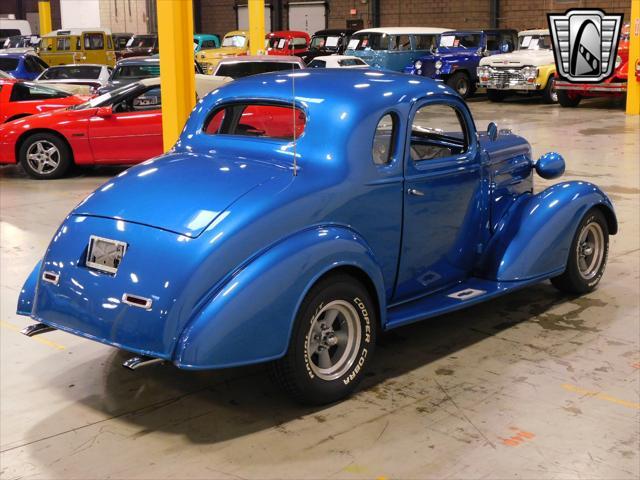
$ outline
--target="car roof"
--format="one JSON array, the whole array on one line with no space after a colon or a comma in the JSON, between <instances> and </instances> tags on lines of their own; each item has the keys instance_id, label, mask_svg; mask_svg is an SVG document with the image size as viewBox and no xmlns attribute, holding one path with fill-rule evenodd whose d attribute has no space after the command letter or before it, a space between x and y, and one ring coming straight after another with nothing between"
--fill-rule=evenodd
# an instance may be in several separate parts
<instances>
[{"instance_id":1,"label":"car roof","mask_svg":"<svg viewBox=\"0 0 640 480\"><path fill-rule=\"evenodd\" d=\"M159 63L159 56L156 55L152 56L139 56L122 59L117 62L116 66L123 65L141 65L151 63Z\"/></svg>"},{"instance_id":2,"label":"car roof","mask_svg":"<svg viewBox=\"0 0 640 480\"><path fill-rule=\"evenodd\" d=\"M81 64L72 64L54 65L47 68L51 69L55 68L57 69L61 68L82 67L95 67L108 68L108 65L83 63Z\"/></svg>"},{"instance_id":3,"label":"car roof","mask_svg":"<svg viewBox=\"0 0 640 480\"><path fill-rule=\"evenodd\" d=\"M248 31L240 30L234 30L227 32L224 36L224 37L233 35L237 35L248 36L249 34L249 32Z\"/></svg>"},{"instance_id":4,"label":"car roof","mask_svg":"<svg viewBox=\"0 0 640 480\"><path fill-rule=\"evenodd\" d=\"M454 30L446 33L452 34L456 34L460 33L465 34L488 34L493 33L508 32L518 34L517 30L511 29L461 29L459 30Z\"/></svg>"},{"instance_id":5,"label":"car roof","mask_svg":"<svg viewBox=\"0 0 640 480\"><path fill-rule=\"evenodd\" d=\"M62 29L54 30L48 33L41 36L43 38L49 37L66 36L79 36L84 33L97 32L103 32L108 35L111 35L111 30L107 28L96 27L94 28L80 28Z\"/></svg>"},{"instance_id":6,"label":"car roof","mask_svg":"<svg viewBox=\"0 0 640 480\"><path fill-rule=\"evenodd\" d=\"M280 30L282 31L277 31L271 32L266 35L266 37L276 37L280 36L291 37L307 37L309 34L303 31L284 30Z\"/></svg>"},{"instance_id":7,"label":"car roof","mask_svg":"<svg viewBox=\"0 0 640 480\"><path fill-rule=\"evenodd\" d=\"M322 56L318 56L316 57L311 61L316 60L337 60L352 59L363 60L359 57L350 55L324 55Z\"/></svg>"},{"instance_id":8,"label":"car roof","mask_svg":"<svg viewBox=\"0 0 640 480\"><path fill-rule=\"evenodd\" d=\"M35 56L35 54L31 51L27 52L0 52L0 56L4 57L13 58L21 58L25 56L30 55Z\"/></svg>"},{"instance_id":9,"label":"car roof","mask_svg":"<svg viewBox=\"0 0 640 480\"><path fill-rule=\"evenodd\" d=\"M432 27L390 27L388 28L372 28L360 30L354 33L381 33L393 35L396 34L437 34L453 30L448 28Z\"/></svg>"},{"instance_id":10,"label":"car roof","mask_svg":"<svg viewBox=\"0 0 640 480\"><path fill-rule=\"evenodd\" d=\"M352 29L325 29L323 30L316 31L313 35L315 36L336 35L351 35L357 31L358 30Z\"/></svg>"},{"instance_id":11,"label":"car roof","mask_svg":"<svg viewBox=\"0 0 640 480\"><path fill-rule=\"evenodd\" d=\"M297 56L275 55L246 55L241 56L236 56L224 58L218 63L234 63L257 62L272 62L295 63L304 63L301 58Z\"/></svg>"},{"instance_id":12,"label":"car roof","mask_svg":"<svg viewBox=\"0 0 640 480\"><path fill-rule=\"evenodd\" d=\"M531 30L526 30L520 31L518 35L520 36L531 35L550 35L550 33L549 29L529 29Z\"/></svg>"}]
</instances>

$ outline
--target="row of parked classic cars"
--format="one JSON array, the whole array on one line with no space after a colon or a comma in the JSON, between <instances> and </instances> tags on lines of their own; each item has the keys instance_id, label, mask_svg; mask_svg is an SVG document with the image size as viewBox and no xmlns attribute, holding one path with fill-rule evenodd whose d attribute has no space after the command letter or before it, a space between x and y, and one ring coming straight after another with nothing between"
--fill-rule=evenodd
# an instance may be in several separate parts
<instances>
[{"instance_id":1,"label":"row of parked classic cars","mask_svg":"<svg viewBox=\"0 0 640 480\"><path fill-rule=\"evenodd\" d=\"M133 36L128 39L102 32L75 30L58 30L41 38L36 49L16 46L15 38L6 39L7 48L0 55L0 71L7 70L11 74L0 80L0 123L11 123L6 128L0 127L5 147L0 163L20 163L33 178L59 178L74 164L135 163L162 153L161 124L161 98L159 86L160 60L155 36ZM558 102L564 106L576 106L584 96L625 95L628 58L628 26L623 29L614 76L599 84L575 84L560 81L556 76L549 32L541 29L518 32L506 29L460 31L423 27L378 28L358 31L322 30L311 37L304 32L286 31L267 34L264 55L248 56L248 34L242 31L230 31L221 42L214 36L197 35L194 39L196 84L198 98L223 84L241 77L274 71L332 67L394 70L443 82L465 99L479 88L485 88L489 101L500 102L509 94L539 94L548 103ZM85 124L84 103L100 106L101 121L94 123L85 136L92 148L84 149L75 130ZM125 45L114 68L110 64L110 57L92 57L90 53L105 55L117 44ZM27 137L27 128L47 130L49 138ZM127 142L133 135L136 139L137 149L114 148ZM113 136L114 142L92 142L92 137ZM27 122L13 123L24 117L45 112ZM30 82L16 80L10 76L36 81ZM155 77L156 82L141 82Z\"/></svg>"}]
</instances>

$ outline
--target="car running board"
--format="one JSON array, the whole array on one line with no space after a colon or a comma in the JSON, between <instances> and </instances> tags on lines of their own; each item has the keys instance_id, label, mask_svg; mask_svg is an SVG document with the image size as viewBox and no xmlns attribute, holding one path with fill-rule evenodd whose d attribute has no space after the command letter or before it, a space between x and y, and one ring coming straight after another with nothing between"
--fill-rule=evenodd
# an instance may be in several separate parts
<instances>
[{"instance_id":1,"label":"car running board","mask_svg":"<svg viewBox=\"0 0 640 480\"><path fill-rule=\"evenodd\" d=\"M387 318L386 329L390 329L464 308L536 283L540 282L540 278L523 281L499 282L477 278L470 278L449 288L414 300L390 306L387 311Z\"/></svg>"},{"instance_id":2,"label":"car running board","mask_svg":"<svg viewBox=\"0 0 640 480\"><path fill-rule=\"evenodd\" d=\"M38 324L33 324L26 327L19 332L28 337L33 337L33 336L45 333L56 330L56 328L50 326L43 323L36 323Z\"/></svg>"}]
</instances>

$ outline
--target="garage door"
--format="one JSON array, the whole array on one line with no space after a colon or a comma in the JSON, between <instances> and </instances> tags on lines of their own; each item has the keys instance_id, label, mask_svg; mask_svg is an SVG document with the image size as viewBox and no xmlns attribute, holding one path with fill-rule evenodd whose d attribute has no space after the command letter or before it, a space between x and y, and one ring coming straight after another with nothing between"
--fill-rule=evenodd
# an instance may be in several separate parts
<instances>
[{"instance_id":1,"label":"garage door","mask_svg":"<svg viewBox=\"0 0 640 480\"><path fill-rule=\"evenodd\" d=\"M245 5L239 5L237 8L237 18L238 30L244 30L249 31L249 26L248 7L245 3ZM265 10L264 14L265 26L265 33L268 33L272 31L271 22L271 8L270 4L265 3Z\"/></svg>"},{"instance_id":2,"label":"garage door","mask_svg":"<svg viewBox=\"0 0 640 480\"><path fill-rule=\"evenodd\" d=\"M320 2L288 2L289 12L289 29L305 31L311 35L317 31L322 30L326 28L326 6L324 1Z\"/></svg>"}]
</instances>

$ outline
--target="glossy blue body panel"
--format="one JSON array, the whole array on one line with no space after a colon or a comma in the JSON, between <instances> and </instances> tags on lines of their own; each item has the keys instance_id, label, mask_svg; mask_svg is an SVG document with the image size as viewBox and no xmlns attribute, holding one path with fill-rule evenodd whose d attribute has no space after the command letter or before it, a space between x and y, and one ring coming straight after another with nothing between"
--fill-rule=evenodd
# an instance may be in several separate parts
<instances>
[{"instance_id":1,"label":"glossy blue body panel","mask_svg":"<svg viewBox=\"0 0 640 480\"><path fill-rule=\"evenodd\" d=\"M542 178L549 179L557 178L563 175L565 171L565 165L564 158L556 152L550 152L541 156L535 164L535 170Z\"/></svg>"},{"instance_id":2,"label":"glossy blue body panel","mask_svg":"<svg viewBox=\"0 0 640 480\"><path fill-rule=\"evenodd\" d=\"M16 59L18 63L15 69L11 70L7 70L7 73L11 74L14 78L24 80L34 80L40 75L41 71L39 72L32 71L28 68L25 60L29 54L21 53L4 53L0 50L3 58L9 58Z\"/></svg>"},{"instance_id":3,"label":"glossy blue body panel","mask_svg":"<svg viewBox=\"0 0 640 480\"><path fill-rule=\"evenodd\" d=\"M311 287L322 276L335 269L348 268L367 280L378 303L381 327L387 329L475 303L560 273L566 262L567 249L580 216L593 205L606 209L615 223L609 200L594 186L579 182L562 183L534 196L532 151L525 139L503 131L493 140L478 132L466 104L448 87L427 79L377 71L343 69L260 75L235 81L199 100L173 150L119 174L91 194L65 219L20 295L18 312L59 329L137 353L163 358L189 369L219 368L271 360L285 354L298 307ZM205 134L202 127L218 105L239 101L294 103L307 114L306 129L296 142L243 136ZM461 155L416 163L409 158L410 122L415 111L431 102L446 103L459 110L470 138L468 149ZM99 272L84 265L90 235L126 242L128 247L115 275ZM377 166L372 160L373 135L380 119L389 112L396 114L396 130L390 163ZM484 294L464 302L445 295L471 285L482 286ZM150 309L136 308L120 301L126 292L153 300ZM44 271L60 274L57 285L39 280ZM409 187L428 192L420 198L407 195ZM290 97L294 80L296 97Z\"/></svg>"},{"instance_id":4,"label":"glossy blue body panel","mask_svg":"<svg viewBox=\"0 0 640 480\"><path fill-rule=\"evenodd\" d=\"M445 81L452 75L457 72L465 72L471 80L473 86L478 82L477 69L480 61L483 57L502 53L499 49L495 50L487 50L487 34L483 31L463 31L446 32L446 34L472 33L480 34L480 42L477 48L449 47L440 47L434 52L428 52L418 58L422 65L419 69L415 67L415 60L406 64L403 69L404 73L423 76L429 78ZM437 61L443 62L441 68L437 69L435 65Z\"/></svg>"}]
</instances>

